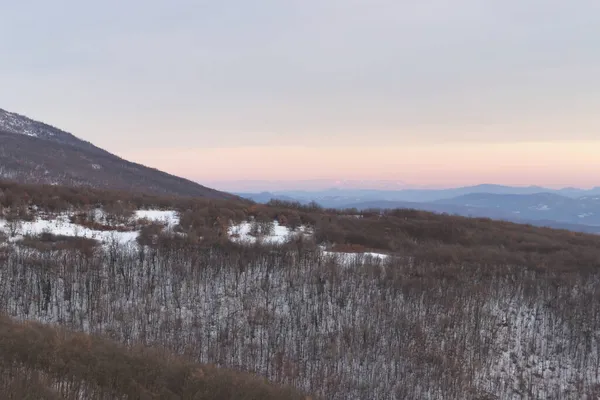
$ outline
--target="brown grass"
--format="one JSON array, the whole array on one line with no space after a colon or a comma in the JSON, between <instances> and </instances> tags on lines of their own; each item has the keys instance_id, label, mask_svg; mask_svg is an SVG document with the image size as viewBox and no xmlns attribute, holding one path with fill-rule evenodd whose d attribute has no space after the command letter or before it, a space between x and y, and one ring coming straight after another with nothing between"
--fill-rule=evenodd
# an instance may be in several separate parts
<instances>
[{"instance_id":1,"label":"brown grass","mask_svg":"<svg viewBox=\"0 0 600 400\"><path fill-rule=\"evenodd\" d=\"M128 348L105 339L30 322L21 323L0 315L0 398L41 399L76 398L80 395L87 399L174 399L223 400L301 400L306 398L297 391L269 384L262 379L248 374L192 363L163 351L141 347Z\"/></svg>"}]
</instances>

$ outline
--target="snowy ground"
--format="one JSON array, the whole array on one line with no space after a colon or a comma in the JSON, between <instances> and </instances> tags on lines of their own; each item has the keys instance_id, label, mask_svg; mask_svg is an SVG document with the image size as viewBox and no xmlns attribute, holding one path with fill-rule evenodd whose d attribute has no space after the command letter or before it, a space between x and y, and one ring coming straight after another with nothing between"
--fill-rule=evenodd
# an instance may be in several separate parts
<instances>
[{"instance_id":1,"label":"snowy ground","mask_svg":"<svg viewBox=\"0 0 600 400\"><path fill-rule=\"evenodd\" d=\"M304 225L294 230L288 227L280 225L277 221L273 221L272 225L267 229L271 231L266 234L260 234L262 224L253 222L244 222L231 226L228 231L231 240L238 243L243 243L252 244L259 240L263 243L268 244L283 244L301 235L307 238L312 237L312 231ZM351 265L357 262L374 261L385 261L390 255L380 253L372 252L355 253L326 251L325 246L320 246L324 256L332 258L343 265Z\"/></svg>"},{"instance_id":2,"label":"snowy ground","mask_svg":"<svg viewBox=\"0 0 600 400\"><path fill-rule=\"evenodd\" d=\"M164 223L167 227L172 228L179 224L179 216L177 212L172 210L136 210L134 218L137 220L144 219L155 222L159 222Z\"/></svg>"},{"instance_id":3,"label":"snowy ground","mask_svg":"<svg viewBox=\"0 0 600 400\"><path fill-rule=\"evenodd\" d=\"M487 287L483 301L449 282L448 286L440 285L439 292L450 290L453 307L448 305L435 291L416 299L414 286L390 286L385 274L369 273L369 261L382 262L387 266L410 269L410 262L401 263L402 258L379 253L354 253L332 252L321 246L322 255L334 261L312 254L299 260L273 252L274 268L269 267L270 259L259 254L240 270L237 255L228 254L204 254L206 268L194 268L195 262L158 257L156 266L146 258L141 269L138 253L124 251L118 262L124 272L111 275L106 248L96 256L102 273L92 274L59 264L57 273L47 275L34 265L29 266L18 252L10 252L4 268L0 268L0 294L3 310L19 318L66 324L72 328L101 334L108 332L125 342L144 335L144 340L163 344L183 338L190 347L198 349L199 362L222 362L231 367L247 368L265 375L270 373L271 354L284 353L292 360L306 360L308 367L293 384L305 388L324 388L321 372L329 367L323 353L336 360L335 375L346 391L323 398L342 399L386 398L398 388L418 388L424 382L423 392L398 398L449 398L437 393L418 368L406 369L403 365L420 367L432 376L449 369L437 361L421 363L421 357L414 359L409 349L426 344L431 354L458 354L471 369L473 386L499 400L533 399L595 399L579 395L600 382L599 332L576 307L573 313L559 313L560 307L550 305L552 300L533 302L524 294L530 287L513 284ZM15 225L0 219L0 229L10 237L11 229L18 232L8 240L14 241L26 234L49 232L59 235L94 237L99 240L128 243L135 240L139 232L96 231L69 222L69 214ZM266 225L268 233L260 236L260 227L245 222L229 228L230 240L248 243L283 243L296 235L312 235L310 229L303 227L293 231L275 222ZM132 225L142 218L172 227L179 223L178 215L175 211L138 210L131 219ZM220 338L225 327L236 334L231 343ZM577 288L592 293L599 283L593 281ZM44 282L51 282L48 303L44 306ZM93 219L103 221L106 216L97 209ZM344 345L347 336L360 345ZM89 279L91 290L87 293L85 282ZM446 321L459 321L452 327Z\"/></svg>"},{"instance_id":4,"label":"snowy ground","mask_svg":"<svg viewBox=\"0 0 600 400\"><path fill-rule=\"evenodd\" d=\"M347 264L352 264L359 261L374 260L372 261L378 260L383 261L389 258L389 255L380 253L371 252L357 253L335 252L327 251L323 251L324 256L335 258L337 262L341 263L342 265Z\"/></svg>"},{"instance_id":5,"label":"snowy ground","mask_svg":"<svg viewBox=\"0 0 600 400\"><path fill-rule=\"evenodd\" d=\"M95 230L69 221L71 214L64 213L51 218L38 217L33 221L25 221L9 222L4 219L0 219L0 231L5 233L9 238L9 242L15 242L27 235L35 236L45 233L51 233L55 235L90 238L95 239L104 244L117 242L122 243L127 243L135 241L139 234L139 230L133 230L121 232L117 230ZM146 220L154 222L164 223L166 227L171 228L179 224L179 218L176 211L168 210L137 210L131 220L132 223L140 220ZM103 219L104 215L101 210L96 210L95 214L97 219Z\"/></svg>"},{"instance_id":6,"label":"snowy ground","mask_svg":"<svg viewBox=\"0 0 600 400\"><path fill-rule=\"evenodd\" d=\"M64 213L57 216L47 217L39 216L33 221L25 221L9 222L4 219L0 219L0 229L8 238L8 242L17 242L25 236L37 236L44 233L51 233L55 235L74 237L83 237L97 240L103 244L118 243L125 244L135 242L140 232L132 226L139 227L139 223L143 221L163 223L166 229L172 229L179 224L179 216L177 212L172 210L151 210L136 210L129 221L130 229L124 229L128 224L115 225L115 230L95 230L70 221L71 213ZM232 225L228 230L230 240L239 243L252 244L258 242L266 244L282 244L290 241L300 236L311 238L313 233L311 229L305 226L301 226L293 230L288 227L281 225L276 221L270 223L244 222ZM334 259L344 265L351 265L368 261L385 261L389 255L374 252L356 253L326 251L326 247L320 246L324 256ZM107 216L102 209L92 210L93 220L107 224Z\"/></svg>"},{"instance_id":7,"label":"snowy ground","mask_svg":"<svg viewBox=\"0 0 600 400\"><path fill-rule=\"evenodd\" d=\"M281 244L287 242L300 235L310 235L310 231L307 227L302 226L295 230L292 230L285 226L280 225L277 221L273 221L269 228L270 232L264 234L260 232L262 227L269 224L263 224L255 222L241 222L243 223L233 225L229 228L228 233L232 241L240 243L254 243L258 240L266 244ZM253 234L253 228L257 230L258 234Z\"/></svg>"}]
</instances>

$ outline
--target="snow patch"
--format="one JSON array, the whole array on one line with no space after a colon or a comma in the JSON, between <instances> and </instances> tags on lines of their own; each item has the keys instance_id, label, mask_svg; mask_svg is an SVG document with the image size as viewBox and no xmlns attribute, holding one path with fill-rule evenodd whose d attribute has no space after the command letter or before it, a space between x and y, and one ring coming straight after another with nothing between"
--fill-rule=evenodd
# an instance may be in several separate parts
<instances>
[{"instance_id":1,"label":"snow patch","mask_svg":"<svg viewBox=\"0 0 600 400\"><path fill-rule=\"evenodd\" d=\"M91 229L75 223L70 222L71 213L63 213L52 218L46 218L38 217L33 221L19 221L9 222L4 219L0 219L0 230L9 236L9 241L15 242L21 239L26 235L35 236L45 233L50 233L56 235L74 237L83 237L97 240L103 244L118 243L124 244L134 242L137 238L139 234L138 230L125 231L123 232L115 230L99 230ZM179 217L177 211L167 210L136 210L131 222L133 222L143 219L154 222L164 223L167 228L171 228L179 224ZM94 219L98 221L105 219L105 213L100 208L92 211L94 214Z\"/></svg>"},{"instance_id":2,"label":"snow patch","mask_svg":"<svg viewBox=\"0 0 600 400\"><path fill-rule=\"evenodd\" d=\"M281 244L292 240L299 235L308 234L306 227L300 227L296 230L292 230L288 227L280 225L278 221L268 222L258 222L254 221L250 222L245 221L239 224L232 225L228 230L228 235L232 241L240 243L254 243L258 240L266 244Z\"/></svg>"},{"instance_id":3,"label":"snow patch","mask_svg":"<svg viewBox=\"0 0 600 400\"><path fill-rule=\"evenodd\" d=\"M373 252L352 253L342 252L336 252L322 250L325 257L330 257L334 259L342 265L353 265L359 263L363 263L369 261L384 261L388 259L390 255L386 254Z\"/></svg>"},{"instance_id":4,"label":"snow patch","mask_svg":"<svg viewBox=\"0 0 600 400\"><path fill-rule=\"evenodd\" d=\"M39 218L33 221L26 221L8 222L4 220L0 220L0 229L11 236L9 240L13 242L20 240L26 235L37 236L43 233L51 233L55 235L74 237L83 237L97 240L105 244L114 242L125 243L135 240L138 235L137 231L126 232L110 231L103 231L95 230L76 224L69 222L69 214L62 214L55 218L46 220Z\"/></svg>"},{"instance_id":5,"label":"snow patch","mask_svg":"<svg viewBox=\"0 0 600 400\"><path fill-rule=\"evenodd\" d=\"M231 241L238 243L253 244L260 240L263 244L282 244L290 241L297 237L302 235L307 238L312 236L312 231L304 225L294 230L288 227L280 225L278 221L266 222L246 221L239 224L232 225L228 230L228 234ZM323 256L333 259L343 265L353 265L357 263L364 263L370 261L380 262L387 260L390 256L386 254L374 252L347 252L327 251L325 246L318 246ZM263 233L261 229L267 229L267 234Z\"/></svg>"},{"instance_id":6,"label":"snow patch","mask_svg":"<svg viewBox=\"0 0 600 400\"><path fill-rule=\"evenodd\" d=\"M154 222L158 222L166 224L169 227L173 227L179 224L180 220L179 216L177 211L169 210L137 210L135 213L135 219L145 219Z\"/></svg>"}]
</instances>

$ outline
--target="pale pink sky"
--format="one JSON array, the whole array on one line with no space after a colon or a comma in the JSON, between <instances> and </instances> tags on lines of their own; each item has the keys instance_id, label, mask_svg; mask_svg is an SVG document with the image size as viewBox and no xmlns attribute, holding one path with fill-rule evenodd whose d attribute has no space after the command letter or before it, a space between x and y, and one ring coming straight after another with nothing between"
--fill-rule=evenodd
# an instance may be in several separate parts
<instances>
[{"instance_id":1,"label":"pale pink sky","mask_svg":"<svg viewBox=\"0 0 600 400\"><path fill-rule=\"evenodd\" d=\"M0 36L12 39L0 41L0 107L49 123L126 158L204 183L245 180L388 179L423 185L459 185L483 183L592 186L600 183L600 0L579 0L575 3L562 0L284 0L178 1L175 8L170 0L107 0L100 2L61 0L59 6L46 0L4 2Z\"/></svg>"},{"instance_id":2,"label":"pale pink sky","mask_svg":"<svg viewBox=\"0 0 600 400\"><path fill-rule=\"evenodd\" d=\"M249 180L285 180L290 181L310 179L391 180L400 180L409 184L449 186L489 183L524 185L570 186L589 187L599 184L600 160L600 140L594 141L533 142L487 144L483 143L435 144L404 146L376 146L321 148L317 147L258 147L220 148L168 148L155 151L126 152L122 155L173 173L191 178L200 182L208 182L225 187L226 181Z\"/></svg>"}]
</instances>

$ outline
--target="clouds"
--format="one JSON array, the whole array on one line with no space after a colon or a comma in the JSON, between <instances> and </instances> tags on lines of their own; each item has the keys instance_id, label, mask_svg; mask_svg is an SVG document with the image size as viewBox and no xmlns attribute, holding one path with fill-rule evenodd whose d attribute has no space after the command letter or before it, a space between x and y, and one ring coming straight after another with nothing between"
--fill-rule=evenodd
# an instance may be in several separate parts
<instances>
[{"instance_id":1,"label":"clouds","mask_svg":"<svg viewBox=\"0 0 600 400\"><path fill-rule=\"evenodd\" d=\"M215 147L246 146L288 146L301 142L312 147L331 146L341 142L359 146L375 141L395 146L423 143L484 143L577 139L594 140L600 124L596 111L600 105L600 52L600 2L587 0L571 3L555 0L502 1L446 0L410 1L388 0L190 1L107 1L95 4L68 0L50 2L29 0L3 6L2 38L0 52L9 61L0 63L0 106L47 120L116 152L135 147L162 148L166 137L176 145Z\"/></svg>"}]
</instances>

